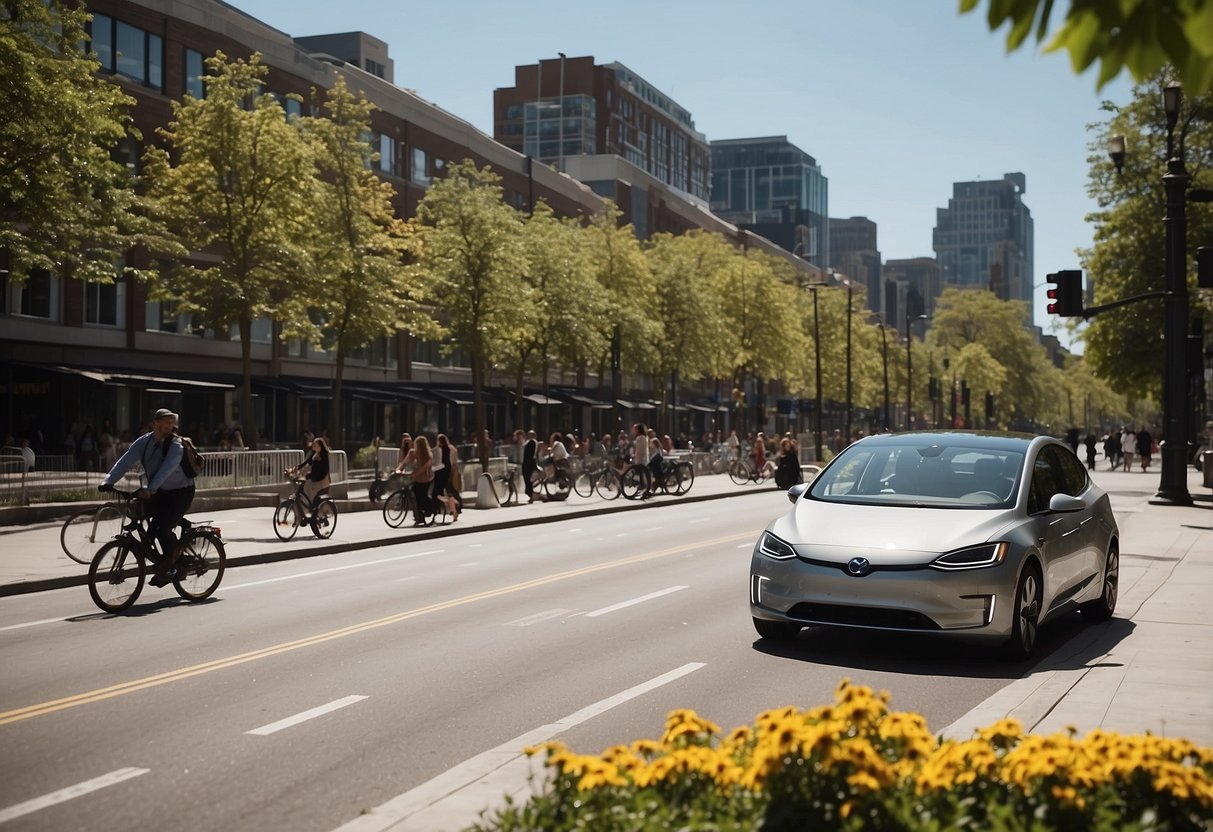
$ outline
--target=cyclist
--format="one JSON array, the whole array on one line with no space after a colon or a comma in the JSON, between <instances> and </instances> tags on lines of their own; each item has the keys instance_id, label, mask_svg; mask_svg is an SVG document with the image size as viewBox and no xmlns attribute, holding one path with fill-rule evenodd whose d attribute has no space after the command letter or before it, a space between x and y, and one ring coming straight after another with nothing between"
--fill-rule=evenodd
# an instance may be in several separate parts
<instances>
[{"instance_id":1,"label":"cyclist","mask_svg":"<svg viewBox=\"0 0 1213 832\"><path fill-rule=\"evenodd\" d=\"M310 515L317 495L330 487L331 483L329 458L330 450L328 443L323 437L314 437L307 456L299 465L287 470L288 475L297 476L305 466L308 470L307 477L303 489L303 495L307 502L306 506L299 505L300 517Z\"/></svg>"},{"instance_id":2,"label":"cyclist","mask_svg":"<svg viewBox=\"0 0 1213 832\"><path fill-rule=\"evenodd\" d=\"M163 587L175 576L175 564L180 554L175 530L190 507L195 493L194 481L182 470L183 448L174 430L178 416L169 409L161 408L152 416L152 429L135 440L115 463L98 490L110 491L116 482L137 463L142 463L148 484L139 491L140 498L148 500L149 533L159 544L164 557L157 566L150 582L152 586Z\"/></svg>"}]
</instances>

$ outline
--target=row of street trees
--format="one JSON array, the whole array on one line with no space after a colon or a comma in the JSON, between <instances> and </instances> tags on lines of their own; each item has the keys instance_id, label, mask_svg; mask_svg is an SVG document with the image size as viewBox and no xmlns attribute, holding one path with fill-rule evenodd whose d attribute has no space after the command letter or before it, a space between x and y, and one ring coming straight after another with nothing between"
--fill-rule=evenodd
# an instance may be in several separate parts
<instances>
[{"instance_id":1,"label":"row of street trees","mask_svg":"<svg viewBox=\"0 0 1213 832\"><path fill-rule=\"evenodd\" d=\"M866 315L862 290L850 300L840 286L820 287L817 329L812 299L793 265L703 231L639 242L613 206L589 218L560 218L540 202L529 215L506 204L497 174L465 160L430 187L411 221L394 216L392 186L374 174L376 155L369 141L372 104L349 91L338 74L329 90L313 93L308 116L288 119L278 99L261 91L266 69L257 58L231 61L221 53L209 58L205 98L175 101L172 121L146 150L138 180L108 155L120 138L135 136L128 115L132 101L96 74L97 63L79 50L85 19L79 12L34 0L12 0L22 26L4 26L0 93L24 118L4 121L0 237L16 281L36 267L83 280L113 281L115 261L131 248L147 251L155 267L127 272L151 281L153 297L175 301L207 329L238 334L242 350L241 414L247 439L256 442L251 403L251 331L254 320L272 319L276 338L302 338L333 352L336 361L331 432L341 440L341 379L348 355L376 339L402 330L461 350L469 358L478 427L486 425L482 389L490 371L543 378L556 369L604 379L615 369L644 379L664 397L679 385L712 382L723 391L757 378L778 381L792 398L815 396L814 359L820 354L824 398L875 409L902 398L906 379L895 336ZM1086 372L1055 369L1026 330L1027 305L998 301L990 292L947 292L925 342L914 342L914 402L927 402L928 369L946 353L972 390L997 397L996 425L1006 425L1018 413L1052 429L1069 426L1075 399L1120 416L1124 403ZM30 130L52 136L23 157L9 151L34 142ZM60 156L66 146L80 161Z\"/></svg>"}]
</instances>

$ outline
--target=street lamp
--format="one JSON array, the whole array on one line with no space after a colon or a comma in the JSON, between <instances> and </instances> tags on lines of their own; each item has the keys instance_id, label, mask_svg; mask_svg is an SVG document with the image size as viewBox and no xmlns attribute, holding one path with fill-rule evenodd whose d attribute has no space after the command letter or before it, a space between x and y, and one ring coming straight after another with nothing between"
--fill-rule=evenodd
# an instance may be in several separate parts
<instances>
[{"instance_id":1,"label":"street lamp","mask_svg":"<svg viewBox=\"0 0 1213 832\"><path fill-rule=\"evenodd\" d=\"M822 414L823 402L818 307L817 289L828 284L822 283L807 283L813 297L814 350L815 368L815 418L814 422L816 463L820 465L823 459Z\"/></svg>"},{"instance_id":2,"label":"street lamp","mask_svg":"<svg viewBox=\"0 0 1213 832\"><path fill-rule=\"evenodd\" d=\"M846 406L844 422L845 434L843 444L844 446L852 441L852 414L853 410L852 397L852 309L853 285L851 280L836 272L831 272L831 276L846 286L847 290L847 321L846 344Z\"/></svg>"},{"instance_id":3,"label":"street lamp","mask_svg":"<svg viewBox=\"0 0 1213 832\"><path fill-rule=\"evenodd\" d=\"M882 354L884 394L883 403L883 420L882 429L891 430L889 386L888 369L888 349L886 331L886 325L880 315L874 315L881 334L882 344Z\"/></svg>"},{"instance_id":4,"label":"street lamp","mask_svg":"<svg viewBox=\"0 0 1213 832\"><path fill-rule=\"evenodd\" d=\"M1174 133L1182 104L1182 87L1173 81L1163 89L1163 99L1167 128L1167 171L1163 178L1166 203L1164 222L1166 239L1165 248L1164 346L1163 435L1160 457L1161 467L1160 486L1152 503L1190 506L1193 502L1187 488L1187 446L1188 442L1187 365L1186 341L1189 307L1185 262L1186 208L1186 191L1191 180L1185 169L1181 141L1179 154L1175 154ZM1112 136L1109 141L1109 154L1118 171L1122 171L1126 150L1124 136Z\"/></svg>"},{"instance_id":5,"label":"street lamp","mask_svg":"<svg viewBox=\"0 0 1213 832\"><path fill-rule=\"evenodd\" d=\"M913 430L912 401L912 340L911 323L920 320L925 320L929 317L925 314L913 315L907 314L905 320L906 331L907 371L907 402L906 425L907 431Z\"/></svg>"}]
</instances>

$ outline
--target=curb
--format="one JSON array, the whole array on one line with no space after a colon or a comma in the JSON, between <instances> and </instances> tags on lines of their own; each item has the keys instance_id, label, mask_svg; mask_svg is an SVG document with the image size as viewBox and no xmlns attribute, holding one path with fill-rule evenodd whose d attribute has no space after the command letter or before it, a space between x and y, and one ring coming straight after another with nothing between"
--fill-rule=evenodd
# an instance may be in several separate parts
<instances>
[{"instance_id":1,"label":"curb","mask_svg":"<svg viewBox=\"0 0 1213 832\"><path fill-rule=\"evenodd\" d=\"M741 495L762 493L762 490L742 489L736 491L697 496L684 496L671 501L639 503L621 498L622 502L612 501L608 504L545 516L522 518L473 527L448 525L432 531L417 532L406 537L391 537L324 545L309 548L267 552L226 559L226 568L270 563L342 553L352 551L481 532L491 529L510 528L559 522L567 520L633 510L654 509L668 506L730 498ZM87 569L84 574L32 580L0 586L0 597L15 596L88 584Z\"/></svg>"}]
</instances>

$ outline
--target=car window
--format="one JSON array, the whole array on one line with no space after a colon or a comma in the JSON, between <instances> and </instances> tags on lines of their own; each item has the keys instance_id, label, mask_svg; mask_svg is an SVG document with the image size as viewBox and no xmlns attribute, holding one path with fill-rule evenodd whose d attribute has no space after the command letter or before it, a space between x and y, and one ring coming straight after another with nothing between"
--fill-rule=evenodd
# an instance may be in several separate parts
<instances>
[{"instance_id":1,"label":"car window","mask_svg":"<svg viewBox=\"0 0 1213 832\"><path fill-rule=\"evenodd\" d=\"M1064 473L1064 484L1062 488L1062 492L1072 496L1080 496L1087 488L1089 481L1088 475L1080 460L1071 452L1057 446L1050 446L1049 450L1055 452L1057 461L1061 466Z\"/></svg>"},{"instance_id":2,"label":"car window","mask_svg":"<svg viewBox=\"0 0 1213 832\"><path fill-rule=\"evenodd\" d=\"M1033 466L1031 490L1029 495L1028 512L1034 513L1046 510L1053 495L1059 492L1060 486L1058 475L1059 469L1050 463L1050 449L1047 445L1037 456Z\"/></svg>"}]
</instances>

